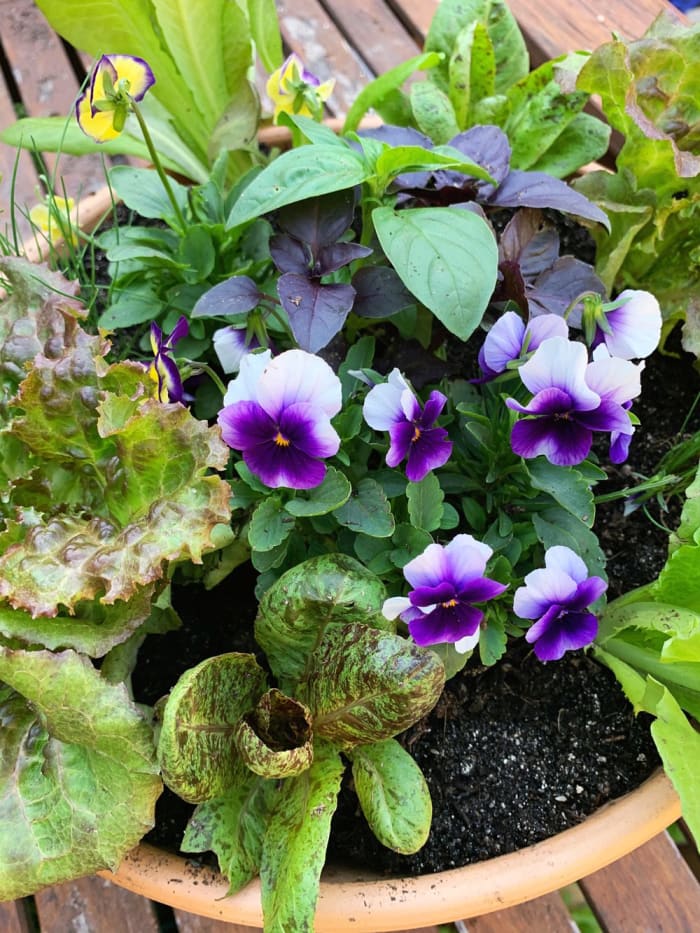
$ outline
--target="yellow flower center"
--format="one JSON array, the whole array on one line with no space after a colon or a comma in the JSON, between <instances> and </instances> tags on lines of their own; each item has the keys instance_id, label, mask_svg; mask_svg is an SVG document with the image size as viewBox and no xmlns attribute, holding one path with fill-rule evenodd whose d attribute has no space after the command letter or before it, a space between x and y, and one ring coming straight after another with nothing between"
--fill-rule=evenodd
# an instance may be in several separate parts
<instances>
[{"instance_id":1,"label":"yellow flower center","mask_svg":"<svg viewBox=\"0 0 700 933\"><path fill-rule=\"evenodd\" d=\"M457 601L456 598L453 598L447 601L446 601L441 604L443 608L453 608L457 605Z\"/></svg>"},{"instance_id":2,"label":"yellow flower center","mask_svg":"<svg viewBox=\"0 0 700 933\"><path fill-rule=\"evenodd\" d=\"M278 446L283 447L288 447L290 444L290 440L286 438L278 431L278 432L274 439L274 443Z\"/></svg>"},{"instance_id":3,"label":"yellow flower center","mask_svg":"<svg viewBox=\"0 0 700 933\"><path fill-rule=\"evenodd\" d=\"M419 427L415 426L414 427L414 433L412 438L411 439L411 443L415 443L419 439L421 435L421 431Z\"/></svg>"}]
</instances>

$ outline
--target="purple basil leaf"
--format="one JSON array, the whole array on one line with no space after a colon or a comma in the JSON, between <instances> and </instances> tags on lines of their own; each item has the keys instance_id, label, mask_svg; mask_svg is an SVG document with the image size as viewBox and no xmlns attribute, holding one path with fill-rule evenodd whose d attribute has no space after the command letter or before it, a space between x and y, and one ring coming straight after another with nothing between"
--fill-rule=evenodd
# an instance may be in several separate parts
<instances>
[{"instance_id":1,"label":"purple basil leaf","mask_svg":"<svg viewBox=\"0 0 700 933\"><path fill-rule=\"evenodd\" d=\"M358 270L352 278L352 284L357 293L353 307L354 313L366 318L387 318L416 303L415 299L405 287L394 269L387 266L365 266Z\"/></svg>"},{"instance_id":2,"label":"purple basil leaf","mask_svg":"<svg viewBox=\"0 0 700 933\"><path fill-rule=\"evenodd\" d=\"M605 296L606 292L605 287L590 265L570 256L564 256L557 260L550 269L541 274L532 286L528 287L527 294L531 314L552 313L563 315L573 300L586 291L593 291ZM580 326L581 320L580 310L576 310L569 317L569 323L576 327Z\"/></svg>"},{"instance_id":3,"label":"purple basil leaf","mask_svg":"<svg viewBox=\"0 0 700 933\"><path fill-rule=\"evenodd\" d=\"M355 296L355 290L351 285L335 284L324 285L316 280L310 280L303 276L288 273L281 276L278 282L278 292L281 302L287 313L294 336L301 349L314 353L326 346L341 329L352 306Z\"/></svg>"},{"instance_id":4,"label":"purple basil leaf","mask_svg":"<svg viewBox=\"0 0 700 933\"><path fill-rule=\"evenodd\" d=\"M544 222L542 214L539 210L525 208L516 212L504 229L499 242L499 255L501 261L513 261L519 264L522 275L530 280L550 268L559 256L559 236L556 230Z\"/></svg>"},{"instance_id":5,"label":"purple basil leaf","mask_svg":"<svg viewBox=\"0 0 700 933\"><path fill-rule=\"evenodd\" d=\"M459 134L449 141L448 145L454 148L485 169L495 179L500 183L505 179L509 172L511 153L511 148L505 133L496 126L488 125L480 125ZM484 192L493 190L493 185L481 182Z\"/></svg>"},{"instance_id":6,"label":"purple basil leaf","mask_svg":"<svg viewBox=\"0 0 700 933\"><path fill-rule=\"evenodd\" d=\"M510 172L489 200L490 205L504 207L523 207L550 208L601 223L609 230L610 224L606 214L584 196L570 188L566 183L543 172L531 172L515 170Z\"/></svg>"},{"instance_id":7,"label":"purple basil leaf","mask_svg":"<svg viewBox=\"0 0 700 933\"><path fill-rule=\"evenodd\" d=\"M270 238L269 247L271 256L278 269L284 273L310 274L311 264L311 258L308 247L298 240L285 234L277 234Z\"/></svg>"},{"instance_id":8,"label":"purple basil leaf","mask_svg":"<svg viewBox=\"0 0 700 933\"><path fill-rule=\"evenodd\" d=\"M336 243L320 249L316 256L313 274L317 276L325 275L340 269L356 259L364 258L372 254L372 249L356 243Z\"/></svg>"},{"instance_id":9,"label":"purple basil leaf","mask_svg":"<svg viewBox=\"0 0 700 933\"><path fill-rule=\"evenodd\" d=\"M277 223L282 230L302 242L309 244L312 254L316 255L321 247L329 245L339 239L352 223L355 204L355 193L353 189L346 189L340 191L304 200L282 208L277 215Z\"/></svg>"},{"instance_id":10,"label":"purple basil leaf","mask_svg":"<svg viewBox=\"0 0 700 933\"><path fill-rule=\"evenodd\" d=\"M265 296L258 288L255 282L247 276L233 276L216 285L203 294L196 303L191 314L192 318L223 316L232 316L247 312L256 307Z\"/></svg>"},{"instance_id":11,"label":"purple basil leaf","mask_svg":"<svg viewBox=\"0 0 700 933\"><path fill-rule=\"evenodd\" d=\"M419 146L428 150L433 149L433 143L429 137L410 127L403 127L386 124L375 128L359 131L358 136L375 139L394 147L405 146Z\"/></svg>"},{"instance_id":12,"label":"purple basil leaf","mask_svg":"<svg viewBox=\"0 0 700 933\"><path fill-rule=\"evenodd\" d=\"M514 260L504 260L499 265L499 279L492 300L499 303L509 301L516 303L523 313L527 314L528 304L525 280L518 262Z\"/></svg>"}]
</instances>

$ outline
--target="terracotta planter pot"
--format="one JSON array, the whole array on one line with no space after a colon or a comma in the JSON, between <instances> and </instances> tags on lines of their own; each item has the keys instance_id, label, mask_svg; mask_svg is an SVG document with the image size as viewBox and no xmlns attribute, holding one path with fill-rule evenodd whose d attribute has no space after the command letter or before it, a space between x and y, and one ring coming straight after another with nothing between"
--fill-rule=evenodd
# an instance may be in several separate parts
<instances>
[{"instance_id":1,"label":"terracotta planter pot","mask_svg":"<svg viewBox=\"0 0 700 933\"><path fill-rule=\"evenodd\" d=\"M386 879L331 867L323 872L315 923L316 933L342 933L348 931L375 933L416 928L430 924L473 917L515 905L550 892L594 872L646 842L680 817L679 799L665 775L659 770L635 791L608 804L579 825L526 849L467 867L414 878ZM197 867L193 862L144 844L128 855L116 873L102 872L102 876L129 890L174 907L216 919L257 927L262 926L259 879L254 881L233 897L227 897L227 880L210 869Z\"/></svg>"}]
</instances>

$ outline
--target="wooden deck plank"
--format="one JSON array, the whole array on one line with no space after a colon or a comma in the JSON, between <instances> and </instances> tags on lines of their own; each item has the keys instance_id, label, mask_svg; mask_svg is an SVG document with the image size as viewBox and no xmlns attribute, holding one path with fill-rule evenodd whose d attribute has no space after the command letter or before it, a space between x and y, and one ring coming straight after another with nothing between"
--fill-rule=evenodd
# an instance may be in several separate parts
<instances>
[{"instance_id":1,"label":"wooden deck plank","mask_svg":"<svg viewBox=\"0 0 700 933\"><path fill-rule=\"evenodd\" d=\"M667 833L663 833L633 852L605 868L578 882L601 926L608 933L625 933L638 930L647 933L691 933L697 931L700 914L700 885Z\"/></svg>"},{"instance_id":2,"label":"wooden deck plank","mask_svg":"<svg viewBox=\"0 0 700 933\"><path fill-rule=\"evenodd\" d=\"M35 898L41 929L49 933L117 933L160 933L154 906L151 901L118 887L105 879L93 876L48 888L36 894Z\"/></svg>"},{"instance_id":3,"label":"wooden deck plank","mask_svg":"<svg viewBox=\"0 0 700 933\"><path fill-rule=\"evenodd\" d=\"M8 903L0 903L0 933L30 933L30 928L25 909L25 902L22 900Z\"/></svg>"},{"instance_id":4,"label":"wooden deck plank","mask_svg":"<svg viewBox=\"0 0 700 933\"><path fill-rule=\"evenodd\" d=\"M15 175L14 199L17 206L22 207L36 203L41 197L39 180L29 153L25 151L16 152L12 147L0 143L0 233L10 236L12 180ZM16 121L16 117L8 90L0 79L0 129L4 129ZM24 240L29 234L29 225L17 209L16 216L19 240Z\"/></svg>"},{"instance_id":5,"label":"wooden deck plank","mask_svg":"<svg viewBox=\"0 0 700 933\"><path fill-rule=\"evenodd\" d=\"M572 933L573 927L570 915L560 895L554 893L514 907L464 921L468 933L531 933Z\"/></svg>"},{"instance_id":6,"label":"wooden deck plank","mask_svg":"<svg viewBox=\"0 0 700 933\"><path fill-rule=\"evenodd\" d=\"M261 928L255 928L199 916L180 910L174 910L174 914L178 933L261 933Z\"/></svg>"},{"instance_id":7,"label":"wooden deck plank","mask_svg":"<svg viewBox=\"0 0 700 933\"><path fill-rule=\"evenodd\" d=\"M375 74L380 74L414 56L420 51L419 46L403 27L384 0L353 0L352 4L344 0L326 0L326 7L341 31L362 56Z\"/></svg>"},{"instance_id":8,"label":"wooden deck plank","mask_svg":"<svg viewBox=\"0 0 700 933\"><path fill-rule=\"evenodd\" d=\"M299 55L308 69L323 80L335 78L336 84L328 105L328 111L333 115L344 115L347 111L364 85L373 77L373 73L361 56L341 37L329 15L317 0L277 0L281 29L287 47Z\"/></svg>"}]
</instances>

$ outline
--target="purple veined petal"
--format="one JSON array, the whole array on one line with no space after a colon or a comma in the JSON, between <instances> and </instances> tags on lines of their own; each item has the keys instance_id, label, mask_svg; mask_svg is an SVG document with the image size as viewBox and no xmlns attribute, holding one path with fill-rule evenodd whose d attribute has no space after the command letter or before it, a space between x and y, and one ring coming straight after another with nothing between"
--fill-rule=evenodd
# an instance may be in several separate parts
<instances>
[{"instance_id":1,"label":"purple veined petal","mask_svg":"<svg viewBox=\"0 0 700 933\"><path fill-rule=\"evenodd\" d=\"M524 580L525 585L517 589L514 595L513 608L515 613L519 618L528 619L537 619L553 604L564 604L577 593L577 582L563 569L555 567L538 568L527 575Z\"/></svg>"},{"instance_id":2,"label":"purple veined petal","mask_svg":"<svg viewBox=\"0 0 700 933\"><path fill-rule=\"evenodd\" d=\"M629 448L634 429L633 426L629 434L615 431L611 432L609 452L609 456L612 463L616 464L620 464L625 462L628 456Z\"/></svg>"},{"instance_id":3,"label":"purple veined petal","mask_svg":"<svg viewBox=\"0 0 700 933\"><path fill-rule=\"evenodd\" d=\"M243 451L243 458L248 467L267 485L273 488L286 487L296 489L310 489L321 484L326 474L326 464L321 460L315 459L292 445L284 446L271 441Z\"/></svg>"},{"instance_id":4,"label":"purple veined petal","mask_svg":"<svg viewBox=\"0 0 700 933\"><path fill-rule=\"evenodd\" d=\"M280 443L284 443L314 458L323 458L335 455L340 447L340 439L326 414L313 404L307 403L299 403L289 406L280 414L278 422L279 433L281 437Z\"/></svg>"},{"instance_id":5,"label":"purple veined petal","mask_svg":"<svg viewBox=\"0 0 700 933\"><path fill-rule=\"evenodd\" d=\"M468 582L483 575L486 565L493 552L491 547L486 544L475 539L471 535L462 533L455 536L444 548L445 559L444 564L448 576L456 585L459 590Z\"/></svg>"},{"instance_id":6,"label":"purple veined petal","mask_svg":"<svg viewBox=\"0 0 700 933\"><path fill-rule=\"evenodd\" d=\"M612 400L603 399L596 410L577 413L577 421L583 426L592 431L617 432L627 434L631 432L632 427L628 411L623 406Z\"/></svg>"},{"instance_id":7,"label":"purple veined petal","mask_svg":"<svg viewBox=\"0 0 700 933\"><path fill-rule=\"evenodd\" d=\"M596 576L592 576L580 582L573 598L569 601L568 605L569 611L582 611L586 609L600 598L607 589L607 583L601 578Z\"/></svg>"},{"instance_id":8,"label":"purple veined petal","mask_svg":"<svg viewBox=\"0 0 700 933\"><path fill-rule=\"evenodd\" d=\"M367 424L376 430L387 431L396 423L404 420L404 414L401 405L401 396L408 387L398 369L394 369L389 375L387 382L374 386L366 396L363 406L363 417Z\"/></svg>"},{"instance_id":9,"label":"purple veined petal","mask_svg":"<svg viewBox=\"0 0 700 933\"><path fill-rule=\"evenodd\" d=\"M409 633L417 644L423 646L448 642L453 644L466 636L473 635L478 629L483 617L483 612L468 605L459 604L449 607L437 606L431 613L412 620L408 622Z\"/></svg>"},{"instance_id":10,"label":"purple veined petal","mask_svg":"<svg viewBox=\"0 0 700 933\"><path fill-rule=\"evenodd\" d=\"M410 600L406 597L390 597L384 601L382 608L382 615L389 620L394 620L411 607Z\"/></svg>"},{"instance_id":11,"label":"purple veined petal","mask_svg":"<svg viewBox=\"0 0 700 933\"><path fill-rule=\"evenodd\" d=\"M330 418L339 412L342 405L341 383L331 367L321 358L304 350L293 349L284 352L270 361L260 379L257 390L260 403L267 411L274 415L290 405L308 402L321 409Z\"/></svg>"},{"instance_id":12,"label":"purple veined petal","mask_svg":"<svg viewBox=\"0 0 700 933\"><path fill-rule=\"evenodd\" d=\"M545 389L557 388L565 392L571 397L575 410L584 410L596 408L601 398L586 384L586 369L588 365L588 356L586 347L581 343L570 341L563 337L553 337L543 341L533 355L519 370L520 377L525 386L535 395Z\"/></svg>"},{"instance_id":13,"label":"purple veined petal","mask_svg":"<svg viewBox=\"0 0 700 933\"><path fill-rule=\"evenodd\" d=\"M223 401L226 407L240 401L258 401L258 388L262 375L272 358L272 354L269 349L259 353L246 353L241 360L239 373L237 377L229 382Z\"/></svg>"},{"instance_id":14,"label":"purple veined petal","mask_svg":"<svg viewBox=\"0 0 700 933\"><path fill-rule=\"evenodd\" d=\"M551 415L566 415L572 411L573 405L571 397L563 390L556 388L544 389L537 393L527 406L522 405L514 399L510 398L506 399L506 406L523 414L544 416Z\"/></svg>"},{"instance_id":15,"label":"purple veined petal","mask_svg":"<svg viewBox=\"0 0 700 933\"><path fill-rule=\"evenodd\" d=\"M483 358L486 365L491 372L498 373L505 371L508 363L517 359L521 353L525 331L525 324L516 312L508 311L499 318L491 328L486 336L482 348Z\"/></svg>"},{"instance_id":16,"label":"purple veined petal","mask_svg":"<svg viewBox=\"0 0 700 933\"><path fill-rule=\"evenodd\" d=\"M471 635L465 636L459 639L454 643L454 647L457 653L463 654L474 649L478 643L481 633L480 627L477 627L476 631Z\"/></svg>"},{"instance_id":17,"label":"purple veined petal","mask_svg":"<svg viewBox=\"0 0 700 933\"><path fill-rule=\"evenodd\" d=\"M403 569L404 576L410 585L414 588L422 586L434 587L439 585L446 579L450 579L449 575L447 559L445 555L446 548L438 544L429 544L422 553L407 563Z\"/></svg>"},{"instance_id":18,"label":"purple veined petal","mask_svg":"<svg viewBox=\"0 0 700 933\"><path fill-rule=\"evenodd\" d=\"M484 602L500 595L508 588L507 584L503 584L485 577L481 577L470 580L461 586L459 592L459 597L462 602L467 602L471 603Z\"/></svg>"},{"instance_id":19,"label":"purple veined petal","mask_svg":"<svg viewBox=\"0 0 700 933\"><path fill-rule=\"evenodd\" d=\"M593 361L586 368L586 383L604 399L609 399L623 405L641 394L641 373L645 366L644 361L636 364L628 360L612 357L606 345L598 345L593 352Z\"/></svg>"},{"instance_id":20,"label":"purple veined petal","mask_svg":"<svg viewBox=\"0 0 700 933\"><path fill-rule=\"evenodd\" d=\"M591 644L597 635L598 627L598 621L595 615L588 613L565 613L550 625L544 633L538 637L534 644L534 651L536 656L543 661L559 660L566 651L579 649ZM529 642L530 631L525 636Z\"/></svg>"},{"instance_id":21,"label":"purple veined petal","mask_svg":"<svg viewBox=\"0 0 700 933\"><path fill-rule=\"evenodd\" d=\"M564 610L558 603L550 606L538 620L530 627L526 633L525 638L528 643L534 643L548 631L557 621Z\"/></svg>"},{"instance_id":22,"label":"purple veined petal","mask_svg":"<svg viewBox=\"0 0 700 933\"><path fill-rule=\"evenodd\" d=\"M568 339L569 328L567 323L563 318L556 314L544 314L531 319L526 328L526 337L529 337L527 349L531 351L538 349L541 344L546 340L555 337L560 337Z\"/></svg>"},{"instance_id":23,"label":"purple veined petal","mask_svg":"<svg viewBox=\"0 0 700 933\"><path fill-rule=\"evenodd\" d=\"M442 393L436 390L431 392L429 397L424 407L424 411L420 419L420 424L426 428L432 427L441 414L447 402L447 397Z\"/></svg>"},{"instance_id":24,"label":"purple veined petal","mask_svg":"<svg viewBox=\"0 0 700 933\"><path fill-rule=\"evenodd\" d=\"M409 456L412 444L418 430L418 428L408 421L398 421L389 428L390 446L386 456L386 461L387 465L393 468L398 466L403 460Z\"/></svg>"},{"instance_id":25,"label":"purple veined petal","mask_svg":"<svg viewBox=\"0 0 700 933\"><path fill-rule=\"evenodd\" d=\"M660 339L662 323L662 317L658 301L651 293L641 290L625 290L618 296L617 301L625 299L625 304L606 313L607 322L612 332L600 334L611 354L615 357L627 360L644 358L650 355L657 347Z\"/></svg>"},{"instance_id":26,"label":"purple veined petal","mask_svg":"<svg viewBox=\"0 0 700 933\"><path fill-rule=\"evenodd\" d=\"M412 606L421 608L425 610L428 607L433 607L439 604L455 600L456 596L455 587L452 582L443 580L435 586L418 586L409 593L409 601Z\"/></svg>"},{"instance_id":27,"label":"purple veined petal","mask_svg":"<svg viewBox=\"0 0 700 933\"><path fill-rule=\"evenodd\" d=\"M237 450L243 450L273 441L278 431L278 425L257 402L244 400L226 406L219 412L218 421L221 428L222 437L229 446Z\"/></svg>"},{"instance_id":28,"label":"purple veined petal","mask_svg":"<svg viewBox=\"0 0 700 933\"><path fill-rule=\"evenodd\" d=\"M408 456L406 470L407 478L413 482L420 482L429 472L442 466L449 461L452 451L453 444L448 438L448 432L442 428L431 428L426 430L414 429L414 437L409 441ZM415 438L415 430L420 431L419 437ZM396 426L390 433L396 433Z\"/></svg>"},{"instance_id":29,"label":"purple veined petal","mask_svg":"<svg viewBox=\"0 0 700 933\"><path fill-rule=\"evenodd\" d=\"M548 571L560 571L565 574L578 584L582 582L588 578L588 569L583 559L570 548L562 545L556 545L547 549L545 556L545 566Z\"/></svg>"},{"instance_id":30,"label":"purple veined petal","mask_svg":"<svg viewBox=\"0 0 700 933\"><path fill-rule=\"evenodd\" d=\"M552 463L559 466L573 466L582 462L588 455L592 442L592 432L572 420L557 420L550 418L520 420L514 425L511 436L511 445L514 452L518 455L528 459L543 455Z\"/></svg>"}]
</instances>

